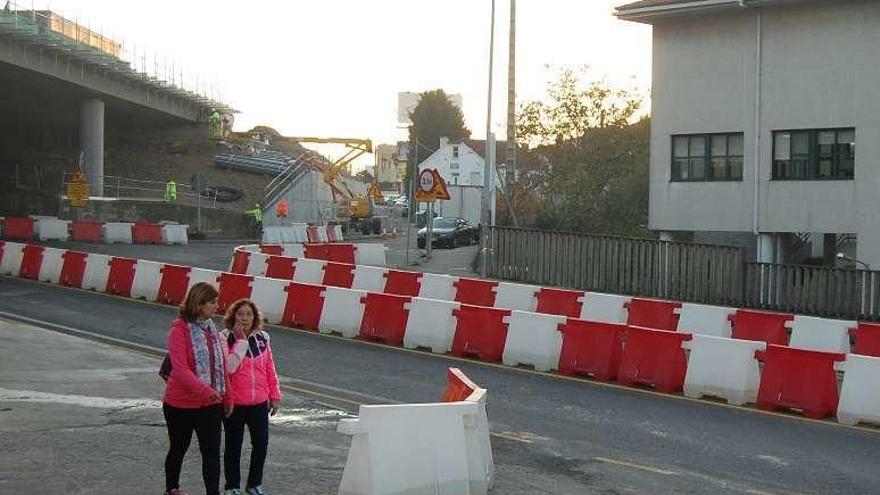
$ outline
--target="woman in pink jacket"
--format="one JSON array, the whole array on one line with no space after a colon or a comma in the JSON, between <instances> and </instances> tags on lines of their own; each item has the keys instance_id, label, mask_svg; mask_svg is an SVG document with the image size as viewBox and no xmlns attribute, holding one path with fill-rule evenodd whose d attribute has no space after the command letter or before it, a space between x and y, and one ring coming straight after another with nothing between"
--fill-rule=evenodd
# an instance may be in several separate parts
<instances>
[{"instance_id":1,"label":"woman in pink jacket","mask_svg":"<svg viewBox=\"0 0 880 495\"><path fill-rule=\"evenodd\" d=\"M221 421L224 414L228 416L232 411L232 403L228 397L228 383L225 365L227 352L220 333L210 318L216 313L218 292L211 284L198 283L191 288L179 310L179 318L172 322L168 335L168 357L171 367L163 400L163 411L168 431L170 447L165 460L166 495L187 495L179 486L180 471L194 431L197 436L202 458L202 473L207 495L219 494Z\"/></svg>"},{"instance_id":2,"label":"woman in pink jacket","mask_svg":"<svg viewBox=\"0 0 880 495\"><path fill-rule=\"evenodd\" d=\"M252 448L250 464L245 493L249 495L265 495L262 485L263 470L268 449L269 415L275 415L280 408L281 395L268 335L263 329L263 318L257 306L251 300L243 299L231 304L224 321L224 334L228 348L227 367L230 385L229 396L234 405L234 413L223 421L226 434L224 454L225 484L226 495L241 495L240 459L245 426L249 429Z\"/></svg>"}]
</instances>

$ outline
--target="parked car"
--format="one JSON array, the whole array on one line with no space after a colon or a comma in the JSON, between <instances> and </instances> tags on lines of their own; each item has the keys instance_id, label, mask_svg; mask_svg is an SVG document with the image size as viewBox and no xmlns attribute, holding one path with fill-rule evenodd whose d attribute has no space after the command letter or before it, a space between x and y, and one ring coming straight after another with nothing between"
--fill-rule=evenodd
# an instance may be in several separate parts
<instances>
[{"instance_id":1,"label":"parked car","mask_svg":"<svg viewBox=\"0 0 880 495\"><path fill-rule=\"evenodd\" d=\"M469 245L477 243L479 239L479 228L463 218L445 217L436 217L433 221L433 232L432 247L442 245L447 247L453 249L459 245ZM417 246L423 250L426 246L427 226L419 230L417 236Z\"/></svg>"}]
</instances>

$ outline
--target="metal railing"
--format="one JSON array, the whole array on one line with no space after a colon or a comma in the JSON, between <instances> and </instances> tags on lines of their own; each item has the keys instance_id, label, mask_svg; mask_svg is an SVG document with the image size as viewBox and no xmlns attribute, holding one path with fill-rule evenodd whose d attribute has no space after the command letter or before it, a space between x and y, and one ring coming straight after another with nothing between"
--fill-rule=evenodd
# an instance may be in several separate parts
<instances>
[{"instance_id":1,"label":"metal railing","mask_svg":"<svg viewBox=\"0 0 880 495\"><path fill-rule=\"evenodd\" d=\"M130 178L118 176L107 175L103 177L103 199L137 200L142 201L165 202L166 182ZM203 194L199 191L195 191L190 184L176 183L176 199L170 202L190 204L208 208L216 208L217 200L217 191L214 189L212 194ZM62 199L66 199L67 185L71 183L74 173L64 173L62 177L61 189Z\"/></svg>"},{"instance_id":2,"label":"metal railing","mask_svg":"<svg viewBox=\"0 0 880 495\"><path fill-rule=\"evenodd\" d=\"M219 109L232 109L222 102L224 97L216 78L191 70L184 70L183 65L143 46L106 32L101 28L93 27L89 21L65 15L47 8L39 10L33 1L27 4L11 1L3 1L4 8L0 9L0 34L5 35L52 50L63 52L72 57L100 66L103 70L136 79L173 94L190 98L202 104Z\"/></svg>"}]
</instances>

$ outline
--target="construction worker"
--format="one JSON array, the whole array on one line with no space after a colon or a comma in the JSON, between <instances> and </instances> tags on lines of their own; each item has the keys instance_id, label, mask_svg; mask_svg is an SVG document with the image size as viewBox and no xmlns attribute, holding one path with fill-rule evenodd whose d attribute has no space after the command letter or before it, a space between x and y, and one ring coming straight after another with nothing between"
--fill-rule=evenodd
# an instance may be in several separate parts
<instances>
[{"instance_id":1,"label":"construction worker","mask_svg":"<svg viewBox=\"0 0 880 495\"><path fill-rule=\"evenodd\" d=\"M176 182L172 179L168 179L170 180L166 183L165 194L165 201L168 202L176 201L177 197L177 187Z\"/></svg>"},{"instance_id":2,"label":"construction worker","mask_svg":"<svg viewBox=\"0 0 880 495\"><path fill-rule=\"evenodd\" d=\"M257 232L261 232L262 228L262 216L263 212L260 203L257 203L253 209L245 211L245 214L252 216L256 225Z\"/></svg>"},{"instance_id":3,"label":"construction worker","mask_svg":"<svg viewBox=\"0 0 880 495\"><path fill-rule=\"evenodd\" d=\"M288 203L286 199L281 199L276 206L276 217L281 218L286 218L288 215Z\"/></svg>"},{"instance_id":4,"label":"construction worker","mask_svg":"<svg viewBox=\"0 0 880 495\"><path fill-rule=\"evenodd\" d=\"M222 139L221 117L218 111L214 110L212 114L208 117L211 136L214 139Z\"/></svg>"}]
</instances>

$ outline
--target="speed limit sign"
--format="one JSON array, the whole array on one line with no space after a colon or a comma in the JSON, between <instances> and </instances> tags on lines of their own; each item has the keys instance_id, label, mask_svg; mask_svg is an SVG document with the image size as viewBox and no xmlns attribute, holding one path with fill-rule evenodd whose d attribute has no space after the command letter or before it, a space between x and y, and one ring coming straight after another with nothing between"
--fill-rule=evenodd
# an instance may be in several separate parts
<instances>
[{"instance_id":1,"label":"speed limit sign","mask_svg":"<svg viewBox=\"0 0 880 495\"><path fill-rule=\"evenodd\" d=\"M432 194L435 188L434 175L431 169L425 169L420 172L419 177L419 189L425 194Z\"/></svg>"}]
</instances>

